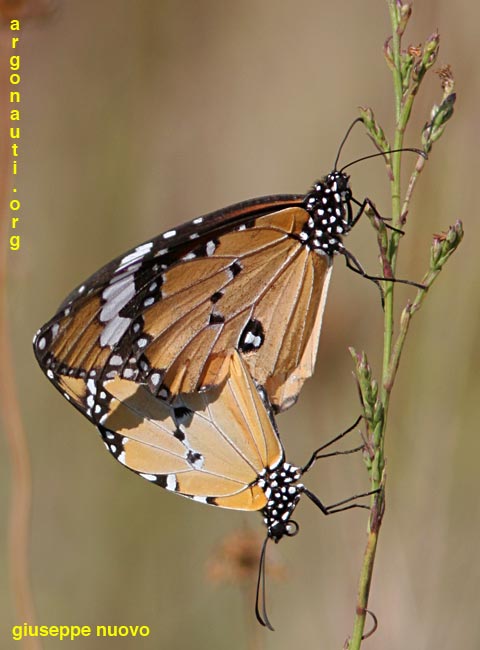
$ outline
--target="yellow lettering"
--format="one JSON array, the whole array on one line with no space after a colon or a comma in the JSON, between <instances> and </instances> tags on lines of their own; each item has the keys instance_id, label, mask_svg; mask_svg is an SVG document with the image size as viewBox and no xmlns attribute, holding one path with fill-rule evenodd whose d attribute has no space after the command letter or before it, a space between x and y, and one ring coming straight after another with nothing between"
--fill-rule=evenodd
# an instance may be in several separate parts
<instances>
[{"instance_id":1,"label":"yellow lettering","mask_svg":"<svg viewBox=\"0 0 480 650\"><path fill-rule=\"evenodd\" d=\"M17 161L15 160L13 160L12 171L13 175L16 175L17 173Z\"/></svg>"},{"instance_id":2,"label":"yellow lettering","mask_svg":"<svg viewBox=\"0 0 480 650\"><path fill-rule=\"evenodd\" d=\"M19 139L20 137L20 128L18 127L12 128L14 127L10 127L10 137L13 139Z\"/></svg>"},{"instance_id":3,"label":"yellow lettering","mask_svg":"<svg viewBox=\"0 0 480 650\"><path fill-rule=\"evenodd\" d=\"M16 19L10 21L10 30L13 31L20 31L20 21Z\"/></svg>"},{"instance_id":4,"label":"yellow lettering","mask_svg":"<svg viewBox=\"0 0 480 650\"><path fill-rule=\"evenodd\" d=\"M93 631L91 627L87 625L30 625L26 623L22 625L16 625L11 628L11 632L13 640L18 641L31 637L57 637L61 641L66 639L73 640L79 637L87 637L91 636ZM145 625L119 625L96 625L96 637L125 637L130 636L134 637L139 636L146 637L150 635L150 628ZM20 236L12 236L10 239L10 246L12 250L18 250L20 246Z\"/></svg>"},{"instance_id":5,"label":"yellow lettering","mask_svg":"<svg viewBox=\"0 0 480 650\"><path fill-rule=\"evenodd\" d=\"M20 119L20 111L17 109L12 109L10 113L10 120L13 121L19 121Z\"/></svg>"},{"instance_id":6,"label":"yellow lettering","mask_svg":"<svg viewBox=\"0 0 480 650\"><path fill-rule=\"evenodd\" d=\"M15 142L13 145L12 143L12 150L13 156L17 157L18 156L17 149L18 151L18 146ZM19 135L19 133L17 137L21 137Z\"/></svg>"},{"instance_id":7,"label":"yellow lettering","mask_svg":"<svg viewBox=\"0 0 480 650\"><path fill-rule=\"evenodd\" d=\"M21 205L20 201L16 199L12 199L10 202L9 206L11 210L15 211L19 210Z\"/></svg>"},{"instance_id":8,"label":"yellow lettering","mask_svg":"<svg viewBox=\"0 0 480 650\"><path fill-rule=\"evenodd\" d=\"M13 230L14 229L16 228L16 224L19 220L19 218L17 217L12 217L11 222Z\"/></svg>"},{"instance_id":9,"label":"yellow lettering","mask_svg":"<svg viewBox=\"0 0 480 650\"><path fill-rule=\"evenodd\" d=\"M10 91L10 103L20 103L20 92L18 91Z\"/></svg>"},{"instance_id":10,"label":"yellow lettering","mask_svg":"<svg viewBox=\"0 0 480 650\"><path fill-rule=\"evenodd\" d=\"M11 84L13 85L17 85L20 83L21 79L19 74L15 73L14 73L10 75L9 79Z\"/></svg>"},{"instance_id":11,"label":"yellow lettering","mask_svg":"<svg viewBox=\"0 0 480 650\"><path fill-rule=\"evenodd\" d=\"M20 247L20 236L18 235L12 235L9 240L10 246L10 250L14 251L18 251Z\"/></svg>"},{"instance_id":12,"label":"yellow lettering","mask_svg":"<svg viewBox=\"0 0 480 650\"><path fill-rule=\"evenodd\" d=\"M16 49L16 44L19 40L19 38L17 37L13 37L12 40L12 49Z\"/></svg>"},{"instance_id":13,"label":"yellow lettering","mask_svg":"<svg viewBox=\"0 0 480 650\"><path fill-rule=\"evenodd\" d=\"M10 58L10 69L14 71L16 71L20 69L20 56L18 55L12 55Z\"/></svg>"}]
</instances>

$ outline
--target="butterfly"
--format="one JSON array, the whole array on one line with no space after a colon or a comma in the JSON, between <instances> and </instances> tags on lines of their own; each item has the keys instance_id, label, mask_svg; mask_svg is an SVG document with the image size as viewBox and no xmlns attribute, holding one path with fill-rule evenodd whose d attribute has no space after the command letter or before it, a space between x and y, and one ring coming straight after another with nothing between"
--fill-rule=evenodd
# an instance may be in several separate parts
<instances>
[{"instance_id":1,"label":"butterfly","mask_svg":"<svg viewBox=\"0 0 480 650\"><path fill-rule=\"evenodd\" d=\"M167 399L219 385L224 379L226 351L235 347L239 350L257 384L263 386L275 411L283 411L295 402L304 382L313 372L334 255L343 254L352 269L366 275L342 242L365 208L365 201L355 216L352 207L353 199L347 174L334 170L315 184L307 195L283 195L250 200L201 217L166 232L118 257L95 273L68 296L52 319L37 332L34 339L34 351L40 365L58 389L63 383L78 384L77 392L83 394L87 382L93 378L97 384L119 376L145 386L152 395Z\"/></svg>"},{"instance_id":2,"label":"butterfly","mask_svg":"<svg viewBox=\"0 0 480 650\"><path fill-rule=\"evenodd\" d=\"M225 379L221 385L201 392L186 394L169 401L155 397L148 388L132 379L115 375L99 384L93 379L88 379L86 392L81 396L77 390L79 380L65 379L60 386L75 402L85 416L98 427L106 448L117 461L151 483L198 502L230 509L261 512L267 533L261 556L259 579L265 580L265 550L267 540L280 541L283 537L295 535L299 527L291 517L302 495L306 494L325 514L338 511L336 507L352 499L327 507L299 481L319 457L326 445L315 451L308 464L301 468L287 462L266 392L254 382L240 353L234 348L224 357ZM259 599L264 602L265 586L262 591L257 590L257 619L272 630L264 605L260 614Z\"/></svg>"}]
</instances>

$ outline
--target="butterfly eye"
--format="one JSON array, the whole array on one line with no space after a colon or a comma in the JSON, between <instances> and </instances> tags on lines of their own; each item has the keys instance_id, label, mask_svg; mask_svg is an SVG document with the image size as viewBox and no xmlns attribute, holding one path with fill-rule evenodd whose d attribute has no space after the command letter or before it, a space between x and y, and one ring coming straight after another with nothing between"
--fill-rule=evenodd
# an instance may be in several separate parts
<instances>
[{"instance_id":1,"label":"butterfly eye","mask_svg":"<svg viewBox=\"0 0 480 650\"><path fill-rule=\"evenodd\" d=\"M299 531L299 526L297 522L293 520L289 520L286 525L285 528L285 533L288 537L292 537L296 535Z\"/></svg>"}]
</instances>

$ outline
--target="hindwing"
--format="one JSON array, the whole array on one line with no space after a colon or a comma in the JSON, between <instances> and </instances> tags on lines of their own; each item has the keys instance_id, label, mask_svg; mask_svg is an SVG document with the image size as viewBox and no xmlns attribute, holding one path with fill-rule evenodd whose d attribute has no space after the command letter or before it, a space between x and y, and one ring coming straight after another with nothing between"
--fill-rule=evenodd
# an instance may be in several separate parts
<instances>
[{"instance_id":1,"label":"hindwing","mask_svg":"<svg viewBox=\"0 0 480 650\"><path fill-rule=\"evenodd\" d=\"M178 397L172 402L156 397L143 385L117 375L97 387L93 380L66 379L60 383L74 402L99 429L107 449L122 464L150 482L198 501L229 508L245 510L259 510L265 507L267 501L264 490L258 485L259 478L267 467L274 468L284 460L283 449L273 422L259 392L238 352L230 350L225 358L225 379L222 385L202 392Z\"/></svg>"}]
</instances>

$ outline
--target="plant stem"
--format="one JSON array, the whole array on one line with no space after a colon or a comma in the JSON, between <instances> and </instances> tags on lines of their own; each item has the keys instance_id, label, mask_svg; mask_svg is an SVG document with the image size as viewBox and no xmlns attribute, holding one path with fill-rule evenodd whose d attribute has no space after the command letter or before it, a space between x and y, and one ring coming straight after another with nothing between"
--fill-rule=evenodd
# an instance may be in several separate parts
<instances>
[{"instance_id":1,"label":"plant stem","mask_svg":"<svg viewBox=\"0 0 480 650\"><path fill-rule=\"evenodd\" d=\"M414 300L408 302L401 315L398 335L394 341L394 282L383 281L384 301L384 336L381 384L374 380L365 353L358 354L354 349L350 349L356 368L355 372L362 401L367 431L364 457L370 477L372 491L379 491L372 496L366 543L359 580L355 618L352 636L344 647L350 650L359 650L363 639L368 602L379 532L384 512L385 463L384 446L390 397L412 316L419 310L427 293L449 257L457 248L463 237L462 223L458 220L447 232L434 236L430 257L430 267ZM407 0L387 0L391 20L392 36L385 44L385 56L393 77L395 117L395 127L392 151L387 162L391 186L392 223L394 230L405 226L409 205L416 183L426 161L420 156L411 175L403 202L401 198L401 166L405 132L417 91L426 72L436 61L440 37L435 31L421 47L410 47L404 52L401 48L401 40L412 11L411 3ZM449 65L439 71L444 95L439 106L434 105L422 133L423 153L428 155L433 144L443 133L446 122L451 118L456 97L453 76ZM395 277L396 264L401 232L394 231L389 235L383 223L374 216L371 220L377 231L378 244L385 277ZM360 110L367 131L379 150L389 154L388 140L369 107Z\"/></svg>"},{"instance_id":2,"label":"plant stem","mask_svg":"<svg viewBox=\"0 0 480 650\"><path fill-rule=\"evenodd\" d=\"M382 412L382 418L376 436L376 463L378 471L371 471L371 488L374 490L384 486L384 441L392 383L385 381L390 375L394 330L394 282L384 282L384 338L382 372L382 380L380 384L379 396ZM363 559L359 582L355 620L351 639L348 646L349 650L359 650L364 633L367 608L378 539L384 508L383 495L375 495L372 501L372 510L368 525L368 537ZM392 67L396 124L392 149L397 150L402 148L405 128L409 113L402 111L403 82L401 71L401 38L398 28L398 17L395 0L387 0L392 26L391 50L393 63ZM391 154L391 176L392 225L397 229L401 224L401 151ZM400 235L393 231L386 252L386 258L395 277L396 261Z\"/></svg>"}]
</instances>

